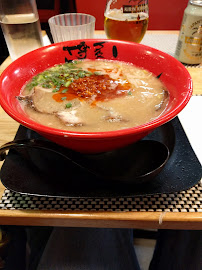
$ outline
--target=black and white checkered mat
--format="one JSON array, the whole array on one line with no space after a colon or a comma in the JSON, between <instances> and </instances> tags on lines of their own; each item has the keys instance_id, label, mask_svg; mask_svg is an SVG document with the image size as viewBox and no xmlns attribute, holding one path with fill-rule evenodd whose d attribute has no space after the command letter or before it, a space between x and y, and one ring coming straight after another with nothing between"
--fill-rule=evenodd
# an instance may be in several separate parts
<instances>
[{"instance_id":1,"label":"black and white checkered mat","mask_svg":"<svg viewBox=\"0 0 202 270\"><path fill-rule=\"evenodd\" d=\"M52 197L38 196L26 195L13 192L6 189L0 201L0 209L16 210L14 209L23 210L56 210L89 211L133 211L166 212L202 212L202 183L200 182L189 190L171 194L161 194L149 196L143 196L116 198L68 198Z\"/></svg>"}]
</instances>

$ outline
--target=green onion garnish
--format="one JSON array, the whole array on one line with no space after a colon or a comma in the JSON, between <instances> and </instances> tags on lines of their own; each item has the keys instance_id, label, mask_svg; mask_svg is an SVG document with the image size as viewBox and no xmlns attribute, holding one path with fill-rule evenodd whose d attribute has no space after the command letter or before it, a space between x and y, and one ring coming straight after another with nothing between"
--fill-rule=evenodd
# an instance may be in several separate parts
<instances>
[{"instance_id":1,"label":"green onion garnish","mask_svg":"<svg viewBox=\"0 0 202 270\"><path fill-rule=\"evenodd\" d=\"M51 91L54 93L59 91L59 89L57 87Z\"/></svg>"},{"instance_id":2,"label":"green onion garnish","mask_svg":"<svg viewBox=\"0 0 202 270\"><path fill-rule=\"evenodd\" d=\"M26 89L31 90L36 86L41 86L44 88L54 88L52 92L56 92L61 88L59 87L63 86L68 88L71 83L76 79L87 77L91 76L91 75L95 74L99 75L99 72L92 73L92 72L86 70L82 70L82 68L77 66L77 63L79 63L79 61L73 61L75 62L57 65L37 75L27 84Z\"/></svg>"},{"instance_id":3,"label":"green onion garnish","mask_svg":"<svg viewBox=\"0 0 202 270\"><path fill-rule=\"evenodd\" d=\"M128 95L132 95L132 92L130 91L128 91Z\"/></svg>"},{"instance_id":4,"label":"green onion garnish","mask_svg":"<svg viewBox=\"0 0 202 270\"><path fill-rule=\"evenodd\" d=\"M67 87L71 84L71 81L68 81L64 83L64 86Z\"/></svg>"},{"instance_id":5,"label":"green onion garnish","mask_svg":"<svg viewBox=\"0 0 202 270\"><path fill-rule=\"evenodd\" d=\"M72 107L72 103L68 103L64 106L67 108L71 108Z\"/></svg>"},{"instance_id":6,"label":"green onion garnish","mask_svg":"<svg viewBox=\"0 0 202 270\"><path fill-rule=\"evenodd\" d=\"M96 72L95 70L94 75L100 75L100 72Z\"/></svg>"},{"instance_id":7,"label":"green onion garnish","mask_svg":"<svg viewBox=\"0 0 202 270\"><path fill-rule=\"evenodd\" d=\"M61 91L61 93L65 93L69 90L67 89L65 89Z\"/></svg>"}]
</instances>

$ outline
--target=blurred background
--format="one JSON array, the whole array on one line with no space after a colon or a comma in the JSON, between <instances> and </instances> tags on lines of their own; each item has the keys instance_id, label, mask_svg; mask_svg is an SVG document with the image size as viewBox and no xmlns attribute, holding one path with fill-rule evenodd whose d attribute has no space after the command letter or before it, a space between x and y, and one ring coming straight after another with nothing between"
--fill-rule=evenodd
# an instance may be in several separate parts
<instances>
[{"instance_id":1,"label":"blurred background","mask_svg":"<svg viewBox=\"0 0 202 270\"><path fill-rule=\"evenodd\" d=\"M103 21L104 23L104 13L106 2L106 0L100 0L98 1L90 0L44 0L36 0L37 4L40 21L42 30L45 30L50 38L50 32L48 24L48 19L53 16L59 14L71 12L85 13L93 15L96 19L96 30L103 30L104 28ZM171 0L167 1L155 0L149 0L149 15L150 13L149 21L148 30L180 30L180 28L184 10L187 6L188 0ZM7 48L1 29L0 30L0 64L6 59L9 54Z\"/></svg>"}]
</instances>

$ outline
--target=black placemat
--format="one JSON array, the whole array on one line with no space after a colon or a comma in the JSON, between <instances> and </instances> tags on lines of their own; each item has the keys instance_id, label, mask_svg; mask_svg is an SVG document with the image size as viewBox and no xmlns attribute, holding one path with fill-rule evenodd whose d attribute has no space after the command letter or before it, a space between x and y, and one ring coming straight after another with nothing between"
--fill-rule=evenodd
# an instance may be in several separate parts
<instances>
[{"instance_id":1,"label":"black placemat","mask_svg":"<svg viewBox=\"0 0 202 270\"><path fill-rule=\"evenodd\" d=\"M128 184L124 183L120 184L104 181L91 176L73 165L59 156L45 150L27 149L10 150L8 155L2 167L0 177L4 186L10 190L16 192L26 194L75 198L86 197L84 198L109 197L131 197L139 195L148 195L177 192L188 189L197 184L201 177L201 165L196 156L190 144L178 119L177 117L170 122L160 127L143 139L151 139L163 142L167 145L171 153L171 155L165 167L152 181L141 184ZM20 126L15 139L36 138L44 139L40 135L24 127ZM130 151L127 158L130 159Z\"/></svg>"}]
</instances>

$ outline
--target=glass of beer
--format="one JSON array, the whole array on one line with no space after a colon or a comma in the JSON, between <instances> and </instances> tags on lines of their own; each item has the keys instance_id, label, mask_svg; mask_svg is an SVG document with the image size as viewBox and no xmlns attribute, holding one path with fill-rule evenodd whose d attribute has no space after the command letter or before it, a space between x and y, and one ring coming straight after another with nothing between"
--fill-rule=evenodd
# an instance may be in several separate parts
<instances>
[{"instance_id":1,"label":"glass of beer","mask_svg":"<svg viewBox=\"0 0 202 270\"><path fill-rule=\"evenodd\" d=\"M148 10L148 0L107 0L106 7L104 15L104 27L106 35L110 39L115 39L135 42L140 43L144 36L146 32L148 25L148 21L149 15Z\"/></svg>"}]
</instances>

